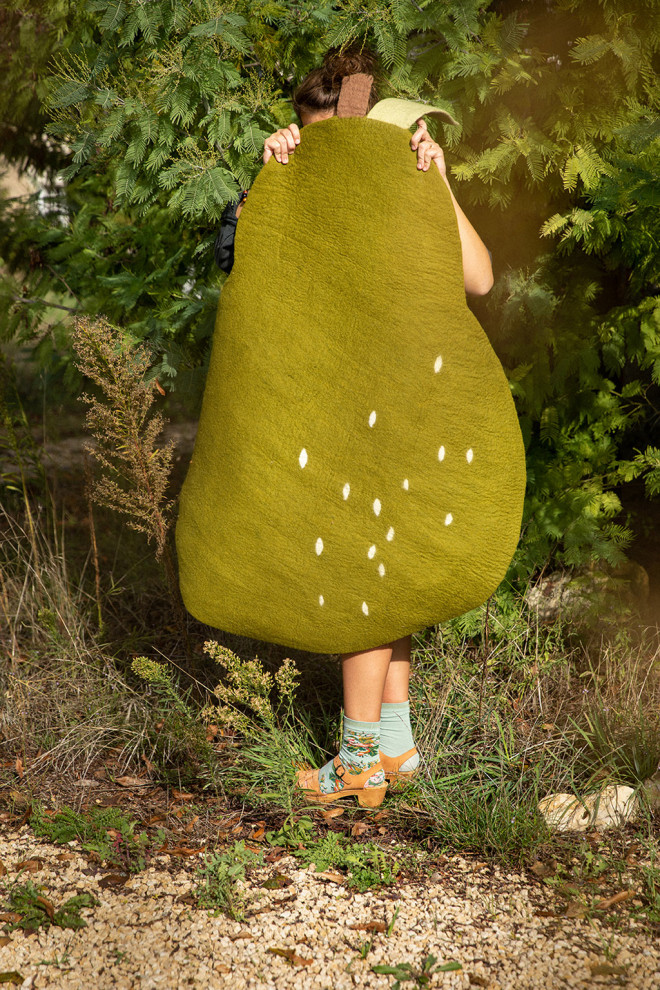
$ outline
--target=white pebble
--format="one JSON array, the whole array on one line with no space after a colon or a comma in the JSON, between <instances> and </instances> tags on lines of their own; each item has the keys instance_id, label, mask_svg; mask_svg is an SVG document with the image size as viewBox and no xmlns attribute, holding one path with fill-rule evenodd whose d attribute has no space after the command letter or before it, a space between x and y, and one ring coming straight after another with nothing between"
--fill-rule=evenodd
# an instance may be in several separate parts
<instances>
[{"instance_id":1,"label":"white pebble","mask_svg":"<svg viewBox=\"0 0 660 990\"><path fill-rule=\"evenodd\" d=\"M307 465L308 457L307 452L305 448L303 448L300 453L299 458L299 463L301 468L303 468Z\"/></svg>"},{"instance_id":2,"label":"white pebble","mask_svg":"<svg viewBox=\"0 0 660 990\"><path fill-rule=\"evenodd\" d=\"M373 545L369 548L367 555L369 559L373 559L376 553L376 547L377 546Z\"/></svg>"},{"instance_id":3,"label":"white pebble","mask_svg":"<svg viewBox=\"0 0 660 990\"><path fill-rule=\"evenodd\" d=\"M453 515L450 513L448 513L445 518L445 524L446 526L450 525L453 521Z\"/></svg>"},{"instance_id":4,"label":"white pebble","mask_svg":"<svg viewBox=\"0 0 660 990\"><path fill-rule=\"evenodd\" d=\"M350 487L349 483L344 484L343 492L343 496L344 500L347 500L349 496L350 492Z\"/></svg>"},{"instance_id":5,"label":"white pebble","mask_svg":"<svg viewBox=\"0 0 660 990\"><path fill-rule=\"evenodd\" d=\"M381 509L381 503L379 499L375 499L373 503L373 510L376 516L380 515Z\"/></svg>"},{"instance_id":6,"label":"white pebble","mask_svg":"<svg viewBox=\"0 0 660 990\"><path fill-rule=\"evenodd\" d=\"M468 463L472 463L472 462L474 455L472 448L471 448L467 450L466 455L466 459Z\"/></svg>"},{"instance_id":7,"label":"white pebble","mask_svg":"<svg viewBox=\"0 0 660 990\"><path fill-rule=\"evenodd\" d=\"M439 461L443 461L445 457L445 449L444 445L439 448L438 455L438 459Z\"/></svg>"},{"instance_id":8,"label":"white pebble","mask_svg":"<svg viewBox=\"0 0 660 990\"><path fill-rule=\"evenodd\" d=\"M385 574L385 567L383 563L380 563L378 567L378 573L382 578Z\"/></svg>"},{"instance_id":9,"label":"white pebble","mask_svg":"<svg viewBox=\"0 0 660 990\"><path fill-rule=\"evenodd\" d=\"M370 427L373 427L376 421L376 415L377 417L376 411L372 411L369 417L369 418L368 422Z\"/></svg>"},{"instance_id":10,"label":"white pebble","mask_svg":"<svg viewBox=\"0 0 660 990\"><path fill-rule=\"evenodd\" d=\"M434 366L434 370L436 374L440 371L442 367L443 361L441 356L438 356L435 361Z\"/></svg>"},{"instance_id":11,"label":"white pebble","mask_svg":"<svg viewBox=\"0 0 660 990\"><path fill-rule=\"evenodd\" d=\"M324 599L323 595L319 595L319 605L322 606L324 605Z\"/></svg>"},{"instance_id":12,"label":"white pebble","mask_svg":"<svg viewBox=\"0 0 660 990\"><path fill-rule=\"evenodd\" d=\"M323 551L324 547L323 540L319 537L316 542L315 548L316 550L316 554L320 556Z\"/></svg>"},{"instance_id":13,"label":"white pebble","mask_svg":"<svg viewBox=\"0 0 660 990\"><path fill-rule=\"evenodd\" d=\"M362 602L362 610L366 617L369 613L369 611L368 606L366 602Z\"/></svg>"},{"instance_id":14,"label":"white pebble","mask_svg":"<svg viewBox=\"0 0 660 990\"><path fill-rule=\"evenodd\" d=\"M404 490L409 490L409 481L407 478L403 480L402 486Z\"/></svg>"},{"instance_id":15,"label":"white pebble","mask_svg":"<svg viewBox=\"0 0 660 990\"><path fill-rule=\"evenodd\" d=\"M394 528L390 527L386 535L386 539L389 541L392 541L394 537L395 533Z\"/></svg>"}]
</instances>

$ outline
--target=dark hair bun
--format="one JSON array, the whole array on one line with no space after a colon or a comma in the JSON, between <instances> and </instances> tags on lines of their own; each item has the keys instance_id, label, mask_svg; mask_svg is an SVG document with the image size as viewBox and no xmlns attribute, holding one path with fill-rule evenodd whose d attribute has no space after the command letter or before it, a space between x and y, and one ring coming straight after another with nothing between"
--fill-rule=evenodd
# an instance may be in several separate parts
<instances>
[{"instance_id":1,"label":"dark hair bun","mask_svg":"<svg viewBox=\"0 0 660 990\"><path fill-rule=\"evenodd\" d=\"M377 56L367 49L361 49L352 47L344 50L335 48L328 51L324 57L322 67L324 74L332 88L339 87L344 77L358 73L365 73L373 76L377 63Z\"/></svg>"}]
</instances>

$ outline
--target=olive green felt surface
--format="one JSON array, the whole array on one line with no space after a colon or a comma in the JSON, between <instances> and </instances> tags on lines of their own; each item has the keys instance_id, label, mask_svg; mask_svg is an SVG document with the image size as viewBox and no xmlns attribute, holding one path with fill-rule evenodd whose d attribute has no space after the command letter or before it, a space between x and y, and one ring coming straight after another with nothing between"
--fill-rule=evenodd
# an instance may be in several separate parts
<instances>
[{"instance_id":1,"label":"olive green felt surface","mask_svg":"<svg viewBox=\"0 0 660 990\"><path fill-rule=\"evenodd\" d=\"M333 118L305 126L300 144L285 166L272 158L257 177L237 225L234 269L223 287L194 456L182 491L177 531L181 589L187 609L199 619L220 629L311 651L332 653L367 650L482 604L502 580L518 540L525 482L524 447L507 380L486 336L466 305L458 229L449 194L436 167L418 172L407 130L373 118Z\"/></svg>"}]
</instances>

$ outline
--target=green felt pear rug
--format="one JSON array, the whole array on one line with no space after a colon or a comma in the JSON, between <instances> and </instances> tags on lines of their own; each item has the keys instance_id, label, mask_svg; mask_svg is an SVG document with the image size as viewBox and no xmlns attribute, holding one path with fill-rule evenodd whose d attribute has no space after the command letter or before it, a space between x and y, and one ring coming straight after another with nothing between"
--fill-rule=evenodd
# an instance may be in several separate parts
<instances>
[{"instance_id":1,"label":"green felt pear rug","mask_svg":"<svg viewBox=\"0 0 660 990\"><path fill-rule=\"evenodd\" d=\"M314 652L343 653L375 647L478 606L494 591L506 572L519 537L525 482L524 447L507 379L487 337L466 305L459 235L450 195L436 167L420 172L405 127L369 116L327 119L304 127L300 144L285 166L271 159L257 177L237 225L234 267L222 290L203 405L193 457L182 492L176 533L182 595L187 608L197 619L223 630Z\"/></svg>"}]
</instances>

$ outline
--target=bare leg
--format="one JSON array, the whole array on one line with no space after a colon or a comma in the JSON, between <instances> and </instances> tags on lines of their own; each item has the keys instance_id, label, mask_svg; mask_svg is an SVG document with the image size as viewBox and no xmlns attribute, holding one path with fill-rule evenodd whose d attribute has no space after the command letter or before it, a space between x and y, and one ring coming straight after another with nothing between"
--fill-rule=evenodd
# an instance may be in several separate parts
<instances>
[{"instance_id":1,"label":"bare leg","mask_svg":"<svg viewBox=\"0 0 660 990\"><path fill-rule=\"evenodd\" d=\"M409 696L410 661L411 649L411 636L409 635L398 640L391 644L392 650L391 660L386 679L383 694L382 701L388 703L407 701Z\"/></svg>"},{"instance_id":2,"label":"bare leg","mask_svg":"<svg viewBox=\"0 0 660 990\"><path fill-rule=\"evenodd\" d=\"M388 644L374 649L342 656L342 668L344 699L344 712L347 717L356 721L379 722L384 689L390 666L393 644Z\"/></svg>"}]
</instances>

